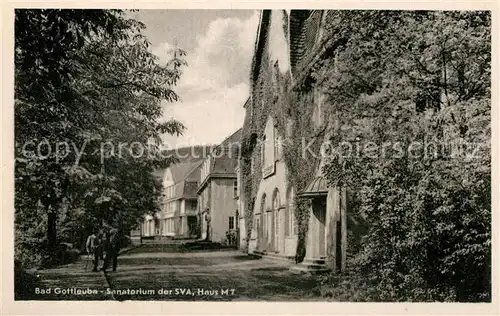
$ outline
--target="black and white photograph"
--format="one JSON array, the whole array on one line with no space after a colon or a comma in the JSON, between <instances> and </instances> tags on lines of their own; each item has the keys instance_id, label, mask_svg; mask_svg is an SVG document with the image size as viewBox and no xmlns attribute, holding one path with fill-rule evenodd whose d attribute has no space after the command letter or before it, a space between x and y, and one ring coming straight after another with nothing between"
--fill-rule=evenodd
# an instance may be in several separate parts
<instances>
[{"instance_id":1,"label":"black and white photograph","mask_svg":"<svg viewBox=\"0 0 500 316\"><path fill-rule=\"evenodd\" d=\"M216 9L16 8L13 12L13 119L14 182L13 198L13 228L13 259L13 295L14 301L324 302L439 303L492 303L492 165L491 161L492 53L492 10L481 8L476 10L284 9Z\"/></svg>"}]
</instances>

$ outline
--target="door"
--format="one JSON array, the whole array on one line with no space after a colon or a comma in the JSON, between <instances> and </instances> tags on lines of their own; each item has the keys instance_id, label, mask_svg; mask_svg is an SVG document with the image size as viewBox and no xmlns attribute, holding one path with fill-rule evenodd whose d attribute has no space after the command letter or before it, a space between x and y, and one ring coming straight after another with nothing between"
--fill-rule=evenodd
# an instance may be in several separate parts
<instances>
[{"instance_id":1,"label":"door","mask_svg":"<svg viewBox=\"0 0 500 316\"><path fill-rule=\"evenodd\" d=\"M326 256L326 231L325 227L326 221L326 205L322 204L323 207L320 209L319 216L319 254L320 258L325 258Z\"/></svg>"},{"instance_id":2,"label":"door","mask_svg":"<svg viewBox=\"0 0 500 316\"><path fill-rule=\"evenodd\" d=\"M187 218L188 222L188 235L191 236L195 236L196 232L197 218L196 216L190 216Z\"/></svg>"},{"instance_id":3,"label":"door","mask_svg":"<svg viewBox=\"0 0 500 316\"><path fill-rule=\"evenodd\" d=\"M325 227L326 221L326 199L322 198L316 198L313 203L313 211L317 225L317 231L315 235L317 236L318 247L317 249L319 258L326 258L326 231Z\"/></svg>"}]
</instances>

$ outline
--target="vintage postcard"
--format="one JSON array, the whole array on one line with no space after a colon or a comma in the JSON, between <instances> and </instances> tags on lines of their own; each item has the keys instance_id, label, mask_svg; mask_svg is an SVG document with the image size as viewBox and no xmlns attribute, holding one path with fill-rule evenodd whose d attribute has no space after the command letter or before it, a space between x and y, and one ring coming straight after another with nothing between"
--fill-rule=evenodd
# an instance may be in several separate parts
<instances>
[{"instance_id":1,"label":"vintage postcard","mask_svg":"<svg viewBox=\"0 0 500 316\"><path fill-rule=\"evenodd\" d=\"M60 313L51 305L57 303L66 313L101 314L117 312L147 314L223 313L236 314L429 313L494 314L498 307L493 243L492 116L498 86L493 30L498 22L495 2L471 3L458 7L405 5L392 7L293 5L271 6L260 3L239 7L223 5L192 7L95 5L74 7L4 6L4 25L13 32L4 50L13 60L11 85L4 89L13 105L4 119L11 134L6 138L12 150L3 178L9 208L4 209L3 267L6 313Z\"/></svg>"}]
</instances>

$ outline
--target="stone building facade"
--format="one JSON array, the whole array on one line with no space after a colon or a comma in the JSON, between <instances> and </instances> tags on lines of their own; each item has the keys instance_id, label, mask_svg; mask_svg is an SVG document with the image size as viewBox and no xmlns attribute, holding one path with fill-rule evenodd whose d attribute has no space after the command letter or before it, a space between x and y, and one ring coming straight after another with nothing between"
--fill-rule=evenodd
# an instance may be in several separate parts
<instances>
[{"instance_id":1,"label":"stone building facade","mask_svg":"<svg viewBox=\"0 0 500 316\"><path fill-rule=\"evenodd\" d=\"M314 169L310 183L299 192L291 179L283 153L284 147L297 125L294 117L276 105L287 101L287 96L311 80L311 73L318 58L325 54L334 54L335 43L324 36L326 27L336 19L333 11L321 10L263 10L260 17L251 69L251 88L249 101L245 105L246 113L242 134L243 147L239 169L240 185L247 193L240 196L240 211L251 215L240 218L240 228L251 227L251 232L240 231L240 247L251 253L297 259L298 226L295 214L296 199L309 200L309 218L305 243L305 259L296 267L299 269L332 270L343 271L345 267L347 241L346 228L346 191L338 188L329 187L321 172L324 162L322 157L311 158L308 162ZM312 108L307 117L307 128L321 135L319 142L326 142L334 131L334 118L328 116L324 110L328 106L319 86L313 84L312 88L303 92L310 104L303 104ZM251 170L242 171L243 162ZM278 129L279 124L285 128ZM250 183L245 189L245 183Z\"/></svg>"},{"instance_id":2,"label":"stone building facade","mask_svg":"<svg viewBox=\"0 0 500 316\"><path fill-rule=\"evenodd\" d=\"M142 224L141 231L143 237L150 237L158 239L178 237L176 238L182 238L196 237L198 224L197 220L197 199L196 190L198 186L202 160L173 164L162 173L162 181L164 190L163 199L161 206L161 211L153 216L148 215Z\"/></svg>"},{"instance_id":3,"label":"stone building facade","mask_svg":"<svg viewBox=\"0 0 500 316\"><path fill-rule=\"evenodd\" d=\"M201 234L201 239L217 242L236 244L237 240L238 226L238 203L235 198L237 195L237 181L236 168L239 154L240 136L240 129L224 140L221 144L214 148L210 154L203 160L200 171L199 185L197 189L198 203L198 210Z\"/></svg>"}]
</instances>

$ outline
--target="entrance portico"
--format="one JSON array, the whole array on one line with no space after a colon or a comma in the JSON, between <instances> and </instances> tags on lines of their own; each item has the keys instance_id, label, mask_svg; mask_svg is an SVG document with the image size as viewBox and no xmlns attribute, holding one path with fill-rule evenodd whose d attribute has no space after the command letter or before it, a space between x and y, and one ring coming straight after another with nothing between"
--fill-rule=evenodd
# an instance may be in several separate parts
<instances>
[{"instance_id":1,"label":"entrance portico","mask_svg":"<svg viewBox=\"0 0 500 316\"><path fill-rule=\"evenodd\" d=\"M317 176L298 197L310 200L310 212L306 242L306 254L302 266L298 269L321 271L325 271L329 270L337 272L341 272L345 270L346 248L347 239L346 230L346 222L345 211L346 207L345 198L345 191L338 188L329 188L325 179L321 176Z\"/></svg>"},{"instance_id":2,"label":"entrance portico","mask_svg":"<svg viewBox=\"0 0 500 316\"><path fill-rule=\"evenodd\" d=\"M300 198L305 198L310 199L310 212L306 242L306 254L305 261L317 262L326 260L326 218L327 208L326 203L328 191L325 179L319 175L309 184L305 191L301 192L299 195Z\"/></svg>"}]
</instances>

